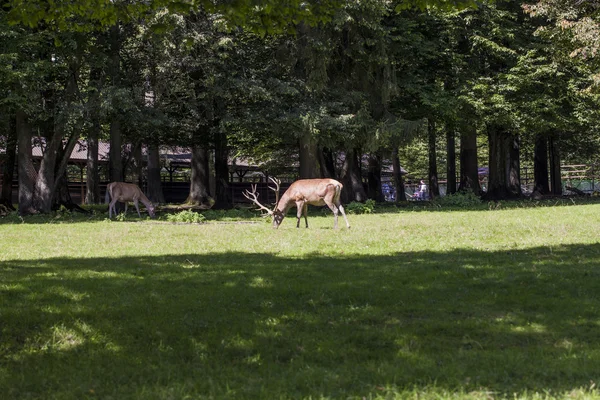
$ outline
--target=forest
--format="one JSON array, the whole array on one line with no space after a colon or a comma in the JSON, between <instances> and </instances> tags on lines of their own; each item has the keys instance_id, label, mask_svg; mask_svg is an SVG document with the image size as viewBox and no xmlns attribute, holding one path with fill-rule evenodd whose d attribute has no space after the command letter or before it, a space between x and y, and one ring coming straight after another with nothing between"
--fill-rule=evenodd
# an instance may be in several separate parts
<instances>
[{"instance_id":1,"label":"forest","mask_svg":"<svg viewBox=\"0 0 600 400\"><path fill-rule=\"evenodd\" d=\"M439 196L439 179L444 176L446 194L467 190L491 200L522 198L521 171L523 164L534 170L534 196L561 195L561 164L596 162L599 148L600 122L598 88L599 2L595 0L352 0L265 1L247 0L146 0L78 1L4 0L0 9L0 141L2 173L1 203L12 207L12 180L18 176L18 210L21 215L48 212L64 199L68 158L77 143L86 142L85 204L101 203L100 181L145 180L151 201L162 203L160 148L188 148L192 154L189 203L226 208L232 205L228 159L242 156L275 174L297 166L296 178L332 177L344 184L344 201L382 200L382 165L390 163L398 201L406 200L401 168L422 169L432 197ZM98 159L98 143L110 143L108 170L101 176ZM479 185L478 168L490 168L485 192ZM44 146L43 158L33 162L32 143Z\"/></svg>"}]
</instances>

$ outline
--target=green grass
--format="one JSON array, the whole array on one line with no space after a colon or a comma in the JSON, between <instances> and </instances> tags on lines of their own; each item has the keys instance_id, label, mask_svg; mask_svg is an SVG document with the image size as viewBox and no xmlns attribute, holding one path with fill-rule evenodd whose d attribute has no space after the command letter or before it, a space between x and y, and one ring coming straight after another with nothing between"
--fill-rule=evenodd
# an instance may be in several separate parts
<instances>
[{"instance_id":1,"label":"green grass","mask_svg":"<svg viewBox=\"0 0 600 400\"><path fill-rule=\"evenodd\" d=\"M596 385L600 375L600 204L534 207L515 204L511 209L495 206L473 211L447 211L428 208L398 209L367 215L349 215L351 229L332 230L333 216L316 211L309 218L310 229L296 229L292 213L277 231L259 217L246 224L217 220L204 224L178 224L127 217L122 221L106 221L104 214L89 218L62 214L21 219L13 215L0 220L0 399L259 399L340 398L363 399L600 398Z\"/></svg>"}]
</instances>

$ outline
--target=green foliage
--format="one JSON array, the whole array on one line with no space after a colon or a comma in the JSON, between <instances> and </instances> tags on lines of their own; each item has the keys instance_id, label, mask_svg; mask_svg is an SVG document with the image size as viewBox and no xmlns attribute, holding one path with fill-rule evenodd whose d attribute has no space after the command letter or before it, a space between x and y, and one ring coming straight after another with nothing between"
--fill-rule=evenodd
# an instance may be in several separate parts
<instances>
[{"instance_id":1,"label":"green foliage","mask_svg":"<svg viewBox=\"0 0 600 400\"><path fill-rule=\"evenodd\" d=\"M464 191L456 193L438 197L433 200L434 204L441 207L448 207L467 208L482 204L481 203L481 198L477 195L471 191Z\"/></svg>"},{"instance_id":2,"label":"green foliage","mask_svg":"<svg viewBox=\"0 0 600 400\"><path fill-rule=\"evenodd\" d=\"M348 214L372 214L375 210L375 200L369 199L363 203L354 201L348 204L345 208Z\"/></svg>"},{"instance_id":3,"label":"green foliage","mask_svg":"<svg viewBox=\"0 0 600 400\"><path fill-rule=\"evenodd\" d=\"M169 214L166 219L170 222L185 223L203 223L208 219L203 215L191 210L185 210L175 214Z\"/></svg>"}]
</instances>

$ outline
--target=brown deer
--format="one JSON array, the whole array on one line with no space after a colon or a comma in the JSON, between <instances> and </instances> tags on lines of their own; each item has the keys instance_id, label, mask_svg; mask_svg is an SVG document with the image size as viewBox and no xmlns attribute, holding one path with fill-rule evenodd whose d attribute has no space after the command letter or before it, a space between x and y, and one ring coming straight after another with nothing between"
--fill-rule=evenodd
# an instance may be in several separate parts
<instances>
[{"instance_id":1,"label":"brown deer","mask_svg":"<svg viewBox=\"0 0 600 400\"><path fill-rule=\"evenodd\" d=\"M302 215L304 215L306 227L308 229L307 212L308 205L322 206L326 205L334 212L334 228L338 229L338 212L341 211L346 223L348 229L350 226L343 207L340 201L340 196L343 185L339 182L333 179L305 179L294 181L279 200L280 179L270 178L276 187L269 186L276 194L275 208L271 210L263 205L258 200L258 193L256 193L256 185L252 185L252 191L247 191L243 193L245 197L255 203L260 209L265 210L268 214L273 216L273 227L278 228L290 207L295 205L297 209L297 229L299 226Z\"/></svg>"},{"instance_id":2,"label":"brown deer","mask_svg":"<svg viewBox=\"0 0 600 400\"><path fill-rule=\"evenodd\" d=\"M112 218L112 211L114 211L116 216L116 202L125 202L125 214L127 211L127 206L128 202L133 202L139 217L141 217L138 204L139 200L145 205L150 217L154 218L155 214L155 210L154 206L137 185L123 182L113 182L108 184L105 197L105 202L108 203L110 199L109 210L109 218Z\"/></svg>"}]
</instances>

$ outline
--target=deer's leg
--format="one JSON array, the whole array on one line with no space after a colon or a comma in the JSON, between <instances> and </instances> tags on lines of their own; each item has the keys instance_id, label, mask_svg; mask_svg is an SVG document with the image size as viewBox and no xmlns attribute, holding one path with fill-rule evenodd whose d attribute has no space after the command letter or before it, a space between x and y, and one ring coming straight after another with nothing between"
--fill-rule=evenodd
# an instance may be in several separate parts
<instances>
[{"instance_id":1,"label":"deer's leg","mask_svg":"<svg viewBox=\"0 0 600 400\"><path fill-rule=\"evenodd\" d=\"M133 202L139 217L141 218L141 213L140 215L138 200L136 199L134 199Z\"/></svg>"},{"instance_id":2,"label":"deer's leg","mask_svg":"<svg viewBox=\"0 0 600 400\"><path fill-rule=\"evenodd\" d=\"M128 203L127 201L124 203L125 205L124 209L124 213L126 216L128 207Z\"/></svg>"},{"instance_id":3,"label":"deer's leg","mask_svg":"<svg viewBox=\"0 0 600 400\"><path fill-rule=\"evenodd\" d=\"M337 206L338 208L341 212L343 216L346 223L348 230L350 227L350 225L348 221L347 217L345 213L344 207L343 207L340 202Z\"/></svg>"},{"instance_id":4,"label":"deer's leg","mask_svg":"<svg viewBox=\"0 0 600 400\"><path fill-rule=\"evenodd\" d=\"M338 227L338 208L333 202L325 200L326 204L334 214L334 229L337 229Z\"/></svg>"},{"instance_id":5,"label":"deer's leg","mask_svg":"<svg viewBox=\"0 0 600 400\"><path fill-rule=\"evenodd\" d=\"M112 211L114 211L116 216L116 210L115 205L117 201L117 199L115 198L113 198L110 203L109 206L109 219L113 218L112 217Z\"/></svg>"},{"instance_id":6,"label":"deer's leg","mask_svg":"<svg viewBox=\"0 0 600 400\"><path fill-rule=\"evenodd\" d=\"M303 207L303 213L304 215L306 228L308 228L307 213L308 205L306 202Z\"/></svg>"},{"instance_id":7,"label":"deer's leg","mask_svg":"<svg viewBox=\"0 0 600 400\"><path fill-rule=\"evenodd\" d=\"M296 202L297 212L297 228L299 228L300 220L301 219L304 207L304 202L302 201L298 201Z\"/></svg>"}]
</instances>

